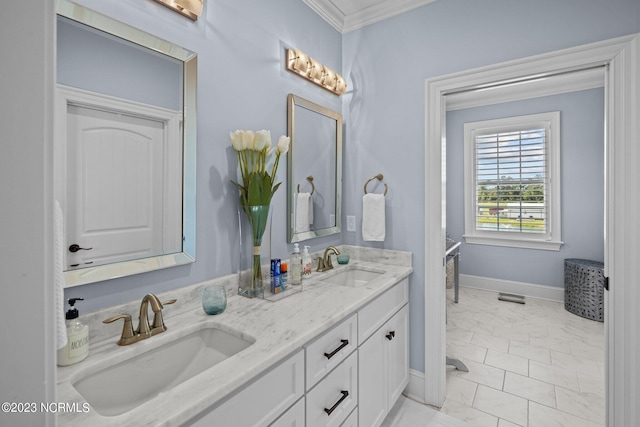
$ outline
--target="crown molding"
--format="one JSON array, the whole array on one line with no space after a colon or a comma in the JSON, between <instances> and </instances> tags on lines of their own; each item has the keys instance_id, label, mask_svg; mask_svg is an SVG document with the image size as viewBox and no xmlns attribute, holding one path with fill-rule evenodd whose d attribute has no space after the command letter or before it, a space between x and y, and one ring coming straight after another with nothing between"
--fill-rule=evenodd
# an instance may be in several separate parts
<instances>
[{"instance_id":1,"label":"crown molding","mask_svg":"<svg viewBox=\"0 0 640 427\"><path fill-rule=\"evenodd\" d=\"M343 34L366 26L430 3L437 0L384 0L374 5L362 9L354 13L346 15L330 0L302 0L333 27Z\"/></svg>"},{"instance_id":2,"label":"crown molding","mask_svg":"<svg viewBox=\"0 0 640 427\"><path fill-rule=\"evenodd\" d=\"M436 1L437 0L385 0L373 6L365 8L355 13L346 16L344 26L342 32L346 33L389 18L394 16Z\"/></svg>"},{"instance_id":3,"label":"crown molding","mask_svg":"<svg viewBox=\"0 0 640 427\"><path fill-rule=\"evenodd\" d=\"M329 0L302 0L306 4L326 21L333 27L341 33L343 33L345 19L345 15Z\"/></svg>"}]
</instances>

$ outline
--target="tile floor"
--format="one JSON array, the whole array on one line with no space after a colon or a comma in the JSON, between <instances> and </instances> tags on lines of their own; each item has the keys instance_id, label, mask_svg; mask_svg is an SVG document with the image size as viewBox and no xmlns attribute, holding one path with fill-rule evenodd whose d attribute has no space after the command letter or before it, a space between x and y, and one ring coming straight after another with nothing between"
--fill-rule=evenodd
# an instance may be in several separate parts
<instances>
[{"instance_id":1,"label":"tile floor","mask_svg":"<svg viewBox=\"0 0 640 427\"><path fill-rule=\"evenodd\" d=\"M579 317L565 310L563 303L527 298L525 305L498 301L497 293L461 287L459 304L448 301L447 355L457 357L467 365L469 372L456 371L452 366L447 366L447 396L441 411L476 427L553 427L599 427L605 425L604 365L604 324Z\"/></svg>"},{"instance_id":2,"label":"tile floor","mask_svg":"<svg viewBox=\"0 0 640 427\"><path fill-rule=\"evenodd\" d=\"M441 412L402 396L383 423L384 427L604 427L604 324L582 318L566 311L562 303L526 298L526 305L497 301L497 293L460 287L460 302L454 305L451 294L448 301L447 355L459 357L469 368L468 374L447 366L447 396Z\"/></svg>"},{"instance_id":3,"label":"tile floor","mask_svg":"<svg viewBox=\"0 0 640 427\"><path fill-rule=\"evenodd\" d=\"M464 422L438 411L438 410L414 401L403 396L402 395L383 422L381 427L475 427L470 424Z\"/></svg>"}]
</instances>

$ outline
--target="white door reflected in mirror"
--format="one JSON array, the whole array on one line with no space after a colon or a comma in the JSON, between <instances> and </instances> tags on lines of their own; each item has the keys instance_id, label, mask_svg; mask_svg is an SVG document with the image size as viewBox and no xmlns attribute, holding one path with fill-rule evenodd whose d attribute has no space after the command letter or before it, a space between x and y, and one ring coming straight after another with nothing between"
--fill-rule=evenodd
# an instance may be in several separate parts
<instances>
[{"instance_id":1,"label":"white door reflected in mirror","mask_svg":"<svg viewBox=\"0 0 640 427\"><path fill-rule=\"evenodd\" d=\"M67 108L67 153L68 157L65 241L70 245L76 244L86 250L66 251L66 269L100 265L181 251L180 185L165 185L165 177L181 180L182 173L181 166L180 143L177 147L178 155L166 156L171 152L168 128L163 120L135 116L119 111L110 111L89 107L70 104ZM165 214L163 204L177 212Z\"/></svg>"}]
</instances>

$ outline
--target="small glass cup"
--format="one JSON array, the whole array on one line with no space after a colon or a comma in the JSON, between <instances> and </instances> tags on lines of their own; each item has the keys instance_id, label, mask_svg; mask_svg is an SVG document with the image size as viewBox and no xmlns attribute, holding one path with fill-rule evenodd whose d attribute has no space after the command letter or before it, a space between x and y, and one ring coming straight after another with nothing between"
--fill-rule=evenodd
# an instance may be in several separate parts
<instances>
[{"instance_id":1,"label":"small glass cup","mask_svg":"<svg viewBox=\"0 0 640 427\"><path fill-rule=\"evenodd\" d=\"M226 292L224 286L220 285L215 285L203 288L201 292L203 310L209 315L214 315L221 314L226 309L227 303Z\"/></svg>"},{"instance_id":2,"label":"small glass cup","mask_svg":"<svg viewBox=\"0 0 640 427\"><path fill-rule=\"evenodd\" d=\"M348 264L350 259L349 253L343 252L338 255L337 254L337 259L338 263L342 265L344 264Z\"/></svg>"}]
</instances>

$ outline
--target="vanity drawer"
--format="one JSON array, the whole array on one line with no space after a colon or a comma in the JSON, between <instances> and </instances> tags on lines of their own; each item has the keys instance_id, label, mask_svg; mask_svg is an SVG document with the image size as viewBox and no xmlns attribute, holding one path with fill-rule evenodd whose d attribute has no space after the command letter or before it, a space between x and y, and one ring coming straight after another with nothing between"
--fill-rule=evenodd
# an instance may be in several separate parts
<instances>
[{"instance_id":1,"label":"vanity drawer","mask_svg":"<svg viewBox=\"0 0 640 427\"><path fill-rule=\"evenodd\" d=\"M392 288L387 291L358 312L358 344L361 344L370 336L404 305L408 302L408 278L405 278Z\"/></svg>"},{"instance_id":2,"label":"vanity drawer","mask_svg":"<svg viewBox=\"0 0 640 427\"><path fill-rule=\"evenodd\" d=\"M357 316L355 313L328 332L306 346L305 352L306 356L306 390L310 389L327 374L338 365L356 349L357 345Z\"/></svg>"},{"instance_id":3,"label":"vanity drawer","mask_svg":"<svg viewBox=\"0 0 640 427\"><path fill-rule=\"evenodd\" d=\"M321 426L332 427L339 427L356 407L358 399L357 378L357 352L353 352L350 356L337 367L326 377L320 382L311 391L307 393L306 427L317 427Z\"/></svg>"},{"instance_id":4,"label":"vanity drawer","mask_svg":"<svg viewBox=\"0 0 640 427\"><path fill-rule=\"evenodd\" d=\"M196 427L223 426L264 427L269 425L273 421L304 394L303 374L304 366L304 360L303 351L301 350L294 355L280 363L258 379L219 405L191 425Z\"/></svg>"}]
</instances>

